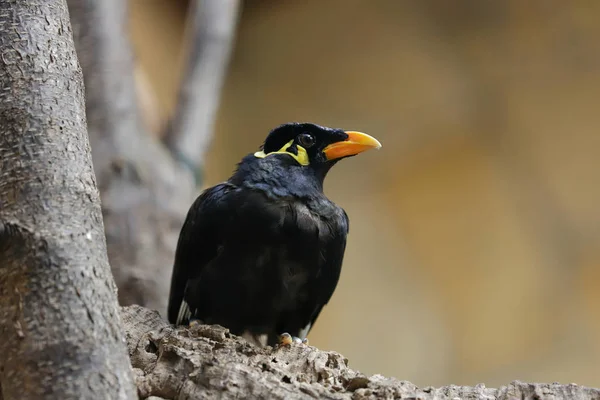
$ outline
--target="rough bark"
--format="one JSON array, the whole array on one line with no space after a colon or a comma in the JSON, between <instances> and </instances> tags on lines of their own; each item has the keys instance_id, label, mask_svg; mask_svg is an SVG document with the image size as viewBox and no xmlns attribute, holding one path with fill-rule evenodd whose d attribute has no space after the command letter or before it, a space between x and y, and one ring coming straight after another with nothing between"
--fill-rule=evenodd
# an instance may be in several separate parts
<instances>
[{"instance_id":1,"label":"rough bark","mask_svg":"<svg viewBox=\"0 0 600 400\"><path fill-rule=\"evenodd\" d=\"M0 175L0 349L0 382L4 399L130 399L136 396L131 367L126 352L115 287L107 259L99 197L92 167L86 127L83 80L75 51L66 0L5 0L0 2Z\"/></svg>"},{"instance_id":2,"label":"rough bark","mask_svg":"<svg viewBox=\"0 0 600 400\"><path fill-rule=\"evenodd\" d=\"M130 357L134 367L139 396L144 399L228 399L251 398L288 399L349 399L356 400L379 399L507 399L568 399L573 400L600 399L600 389L587 388L573 384L567 385L539 383L533 384L516 381L497 389L478 385L474 387L456 386L418 388L409 382L377 375L367 376L348 367L348 360L338 353L322 351L310 346L296 344L286 347L260 349L233 335L226 329L219 326L174 327L163 320L156 312L137 306L122 307L122 316L125 326Z\"/></svg>"},{"instance_id":3,"label":"rough bark","mask_svg":"<svg viewBox=\"0 0 600 400\"><path fill-rule=\"evenodd\" d=\"M95 169L101 196L109 258L119 292L120 304L140 304L165 313L176 241L186 212L195 195L196 189L192 172L174 160L164 145L155 137L147 132L139 117L134 88L134 72L131 48L126 28L127 2L122 0L68 0L78 53L83 69L86 87L88 125Z\"/></svg>"},{"instance_id":4,"label":"rough bark","mask_svg":"<svg viewBox=\"0 0 600 400\"><path fill-rule=\"evenodd\" d=\"M187 30L188 55L183 82L180 88L179 99L174 116L165 135L165 140L176 157L196 171L200 170L204 163L204 154L209 145L221 90L226 74L231 51L233 46L240 6L240 0L191 0Z\"/></svg>"}]
</instances>

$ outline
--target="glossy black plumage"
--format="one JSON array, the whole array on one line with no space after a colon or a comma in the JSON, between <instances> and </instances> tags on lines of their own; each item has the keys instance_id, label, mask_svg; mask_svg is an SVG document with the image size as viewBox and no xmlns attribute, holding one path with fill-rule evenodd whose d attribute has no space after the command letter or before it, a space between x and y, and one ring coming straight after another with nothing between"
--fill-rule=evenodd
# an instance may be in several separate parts
<instances>
[{"instance_id":1,"label":"glossy black plumage","mask_svg":"<svg viewBox=\"0 0 600 400\"><path fill-rule=\"evenodd\" d=\"M340 274L349 226L347 214L323 194L323 182L328 170L340 159L328 160L323 151L329 144L346 140L349 136L343 131L326 128L311 124L285 124L271 132L263 147L264 155L250 154L244 157L229 180L204 191L191 206L180 234L174 264L168 311L169 322L176 324L188 324L190 316L208 324L221 324L237 334L248 332L255 336L266 334L270 345L276 344L279 333L287 332L294 336L304 337L335 290ZM316 142L305 150L310 164L302 166L298 152L304 149L299 143L307 143L306 132Z\"/></svg>"}]
</instances>

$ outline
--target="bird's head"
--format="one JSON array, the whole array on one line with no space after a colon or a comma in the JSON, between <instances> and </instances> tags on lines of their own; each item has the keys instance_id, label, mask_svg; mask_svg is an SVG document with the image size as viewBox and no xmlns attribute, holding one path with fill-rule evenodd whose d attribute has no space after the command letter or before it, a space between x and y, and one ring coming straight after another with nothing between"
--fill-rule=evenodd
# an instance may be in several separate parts
<instances>
[{"instance_id":1,"label":"bird's head","mask_svg":"<svg viewBox=\"0 0 600 400\"><path fill-rule=\"evenodd\" d=\"M258 158L267 158L272 156L293 158L299 165L311 169L323 178L327 172L335 163L344 158L356 155L369 149L379 149L381 145L378 140L364 133L352 131L347 131L325 127L310 123L288 123L279 126L270 132L263 145L261 150L253 155Z\"/></svg>"}]
</instances>

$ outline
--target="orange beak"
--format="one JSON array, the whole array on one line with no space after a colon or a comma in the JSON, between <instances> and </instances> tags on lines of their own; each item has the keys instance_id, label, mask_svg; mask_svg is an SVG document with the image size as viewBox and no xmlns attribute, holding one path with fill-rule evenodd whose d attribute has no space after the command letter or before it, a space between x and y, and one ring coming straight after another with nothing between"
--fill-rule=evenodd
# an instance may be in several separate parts
<instances>
[{"instance_id":1,"label":"orange beak","mask_svg":"<svg viewBox=\"0 0 600 400\"><path fill-rule=\"evenodd\" d=\"M352 131L347 131L348 138L343 141L333 143L327 146L323 151L327 159L328 160L332 160L355 155L368 150L381 148L381 143L371 136L364 133Z\"/></svg>"}]
</instances>

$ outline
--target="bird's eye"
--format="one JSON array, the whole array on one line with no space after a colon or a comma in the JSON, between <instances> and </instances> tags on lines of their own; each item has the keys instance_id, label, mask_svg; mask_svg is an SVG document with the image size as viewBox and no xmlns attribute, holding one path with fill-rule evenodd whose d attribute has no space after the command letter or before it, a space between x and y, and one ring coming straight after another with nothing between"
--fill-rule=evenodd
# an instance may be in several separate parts
<instances>
[{"instance_id":1,"label":"bird's eye","mask_svg":"<svg viewBox=\"0 0 600 400\"><path fill-rule=\"evenodd\" d=\"M315 138L311 134L305 133L303 133L298 136L298 140L299 144L305 148L309 148L313 146L315 143Z\"/></svg>"}]
</instances>

